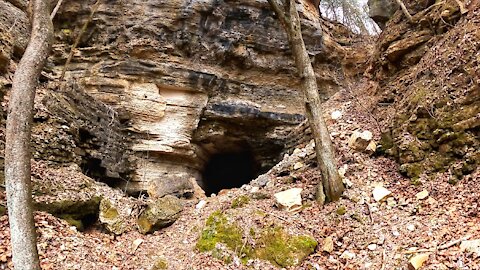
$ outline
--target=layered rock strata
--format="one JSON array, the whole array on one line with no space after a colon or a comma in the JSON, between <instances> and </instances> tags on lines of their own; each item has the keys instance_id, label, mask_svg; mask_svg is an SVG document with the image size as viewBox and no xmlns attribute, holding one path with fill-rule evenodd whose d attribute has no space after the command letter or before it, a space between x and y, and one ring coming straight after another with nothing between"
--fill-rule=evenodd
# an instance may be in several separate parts
<instances>
[{"instance_id":1,"label":"layered rock strata","mask_svg":"<svg viewBox=\"0 0 480 270\"><path fill-rule=\"evenodd\" d=\"M87 175L121 188L132 194L147 191L152 197L161 197L167 194L189 197L197 182L202 186L202 172L206 163L214 154L249 151L258 174L267 170L279 160L292 128L304 120L302 96L298 89L299 83L285 33L266 1L181 1L144 1L101 2L97 10L93 10L93 2L64 1L54 21L56 32L56 43L44 73L43 81L52 81L38 99L42 114L37 116L35 157L57 164L73 162L79 164ZM366 54L354 55L356 41L345 39L340 43L336 42L334 31L346 29L318 18L318 10L309 1L298 5L302 18L304 37L320 83L326 91L321 93L325 98L336 91L344 74L357 74ZM72 62L67 67L64 81L57 83L75 38L86 23L88 24L74 53ZM13 71L11 45L2 46L11 69L6 71L4 92L9 90L8 74ZM7 2L0 2L21 13L26 18L22 10ZM22 35L26 36L27 21L22 22ZM3 29L11 28L14 23L9 22Z\"/></svg>"}]
</instances>

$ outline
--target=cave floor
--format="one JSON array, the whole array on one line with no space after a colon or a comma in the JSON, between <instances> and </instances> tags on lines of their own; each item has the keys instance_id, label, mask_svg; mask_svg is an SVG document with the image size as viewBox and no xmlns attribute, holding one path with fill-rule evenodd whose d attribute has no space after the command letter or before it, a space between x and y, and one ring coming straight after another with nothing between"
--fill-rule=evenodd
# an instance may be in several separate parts
<instances>
[{"instance_id":1,"label":"cave floor","mask_svg":"<svg viewBox=\"0 0 480 270\"><path fill-rule=\"evenodd\" d=\"M471 240L480 239L478 205L480 178L478 170L455 185L448 184L449 174L440 174L432 179L420 179L421 185L415 185L398 173L397 163L387 158L370 156L350 149L347 144L349 136L355 129L370 130L378 141L380 135L379 124L371 116L372 105L376 103L369 94L370 84L360 84L361 90L355 96L345 88L325 103L325 113L334 142L338 150L338 161L341 166L348 164L346 175L350 186L340 200L319 208L311 199L318 179L308 163L303 168L291 173L295 178L279 177L258 191L266 195L263 199L252 200L242 207L232 209L231 204L236 197L250 194L251 186L222 191L218 196L206 198L206 206L196 210L198 199L187 201L182 216L172 226L145 236L133 230L119 236L113 236L94 226L83 232L79 232L65 222L43 212L36 212L36 221L39 237L39 247L42 269L162 269L151 267L157 262L165 262L169 269L279 269L266 261L254 260L245 265L236 260L226 263L208 253L199 253L195 246L206 220L214 211L221 210L225 212L243 228L259 226L281 226L293 234L305 234L313 236L319 243L315 253L306 258L300 265L290 269L407 269L409 259L414 255L427 253L429 257L422 269L479 269L480 261L478 256L461 250L459 243L450 242L467 237ZM298 186L303 189L304 206L299 212L291 213L274 207L273 193ZM9 233L7 217L3 215L0 219L0 269L11 269L11 252L9 246ZM388 202L374 202L372 191L380 183L393 193ZM332 237L334 245L330 252L322 251L326 237ZM342 117L334 122L329 116L335 110L342 111ZM420 201L415 195L426 189L430 195Z\"/></svg>"}]
</instances>

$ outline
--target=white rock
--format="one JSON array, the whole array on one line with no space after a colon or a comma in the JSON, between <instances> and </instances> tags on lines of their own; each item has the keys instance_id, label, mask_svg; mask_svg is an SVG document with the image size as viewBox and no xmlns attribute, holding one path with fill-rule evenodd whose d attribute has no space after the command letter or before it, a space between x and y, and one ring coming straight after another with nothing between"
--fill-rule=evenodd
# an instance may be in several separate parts
<instances>
[{"instance_id":1,"label":"white rock","mask_svg":"<svg viewBox=\"0 0 480 270\"><path fill-rule=\"evenodd\" d=\"M374 196L375 201L379 202L384 199L391 195L391 191L381 186L376 186L378 187L375 187L372 193L373 193L373 198Z\"/></svg>"},{"instance_id":2,"label":"white rock","mask_svg":"<svg viewBox=\"0 0 480 270\"><path fill-rule=\"evenodd\" d=\"M376 152L377 146L375 142L374 141L370 141L366 148L365 147L365 152L370 155L374 154Z\"/></svg>"},{"instance_id":3,"label":"white rock","mask_svg":"<svg viewBox=\"0 0 480 270\"><path fill-rule=\"evenodd\" d=\"M369 145L373 138L373 134L369 131L365 131L361 132L357 131L354 131L350 137L348 143L349 147L350 147L358 151L365 151L366 149Z\"/></svg>"},{"instance_id":4,"label":"white rock","mask_svg":"<svg viewBox=\"0 0 480 270\"><path fill-rule=\"evenodd\" d=\"M387 198L387 205L392 207L396 206L396 203L395 198L391 197Z\"/></svg>"},{"instance_id":5,"label":"white rock","mask_svg":"<svg viewBox=\"0 0 480 270\"><path fill-rule=\"evenodd\" d=\"M328 253L331 253L334 249L334 245L333 238L331 237L326 237L324 240L322 248L322 250Z\"/></svg>"},{"instance_id":6,"label":"white rock","mask_svg":"<svg viewBox=\"0 0 480 270\"><path fill-rule=\"evenodd\" d=\"M132 246L132 253L134 253L138 248L144 241L144 240L139 238L135 240L134 239Z\"/></svg>"},{"instance_id":7,"label":"white rock","mask_svg":"<svg viewBox=\"0 0 480 270\"><path fill-rule=\"evenodd\" d=\"M254 186L254 187L251 188L250 193L255 193L259 191L259 187Z\"/></svg>"},{"instance_id":8,"label":"white rock","mask_svg":"<svg viewBox=\"0 0 480 270\"><path fill-rule=\"evenodd\" d=\"M429 195L429 192L426 190L424 190L420 192L415 195L417 199L418 200L422 200L426 199Z\"/></svg>"},{"instance_id":9,"label":"white rock","mask_svg":"<svg viewBox=\"0 0 480 270\"><path fill-rule=\"evenodd\" d=\"M285 209L289 211L293 211L297 210L302 207L302 200L301 195L302 189L300 188L293 188L274 194L274 196L277 204L280 208Z\"/></svg>"},{"instance_id":10,"label":"white rock","mask_svg":"<svg viewBox=\"0 0 480 270\"><path fill-rule=\"evenodd\" d=\"M375 244L370 244L366 247L371 251L373 251L377 249L377 245Z\"/></svg>"},{"instance_id":11,"label":"white rock","mask_svg":"<svg viewBox=\"0 0 480 270\"><path fill-rule=\"evenodd\" d=\"M409 264L408 268L411 269L415 270L420 269L423 265L428 259L429 258L429 254L425 253L423 254L419 254L413 257L409 260Z\"/></svg>"},{"instance_id":12,"label":"white rock","mask_svg":"<svg viewBox=\"0 0 480 270\"><path fill-rule=\"evenodd\" d=\"M200 209L204 207L207 203L205 200L200 200L197 204L195 208L198 209Z\"/></svg>"},{"instance_id":13,"label":"white rock","mask_svg":"<svg viewBox=\"0 0 480 270\"><path fill-rule=\"evenodd\" d=\"M346 164L344 165L338 169L339 174L341 178L345 178L345 175L348 169L348 165Z\"/></svg>"},{"instance_id":14,"label":"white rock","mask_svg":"<svg viewBox=\"0 0 480 270\"><path fill-rule=\"evenodd\" d=\"M297 162L296 164L295 162L293 169L296 170L300 169L300 168L304 167L304 164L301 162Z\"/></svg>"},{"instance_id":15,"label":"white rock","mask_svg":"<svg viewBox=\"0 0 480 270\"><path fill-rule=\"evenodd\" d=\"M348 260L354 259L356 256L356 254L347 250L346 250L341 254L340 258Z\"/></svg>"},{"instance_id":16,"label":"white rock","mask_svg":"<svg viewBox=\"0 0 480 270\"><path fill-rule=\"evenodd\" d=\"M394 230L392 231L392 235L396 237L400 236L400 233L398 231Z\"/></svg>"},{"instance_id":17,"label":"white rock","mask_svg":"<svg viewBox=\"0 0 480 270\"><path fill-rule=\"evenodd\" d=\"M414 231L415 229L415 225L411 224L409 224L408 226L407 224L407 229L410 231Z\"/></svg>"},{"instance_id":18,"label":"white rock","mask_svg":"<svg viewBox=\"0 0 480 270\"><path fill-rule=\"evenodd\" d=\"M342 181L347 188L349 188L353 187L353 182L352 182L347 178L343 178Z\"/></svg>"},{"instance_id":19,"label":"white rock","mask_svg":"<svg viewBox=\"0 0 480 270\"><path fill-rule=\"evenodd\" d=\"M331 114L331 119L336 120L340 119L342 116L343 115L341 111L335 110L337 111L333 111Z\"/></svg>"},{"instance_id":20,"label":"white rock","mask_svg":"<svg viewBox=\"0 0 480 270\"><path fill-rule=\"evenodd\" d=\"M480 256L480 239L478 240L474 240L462 241L460 247L462 251L470 252L474 253L478 256Z\"/></svg>"}]
</instances>

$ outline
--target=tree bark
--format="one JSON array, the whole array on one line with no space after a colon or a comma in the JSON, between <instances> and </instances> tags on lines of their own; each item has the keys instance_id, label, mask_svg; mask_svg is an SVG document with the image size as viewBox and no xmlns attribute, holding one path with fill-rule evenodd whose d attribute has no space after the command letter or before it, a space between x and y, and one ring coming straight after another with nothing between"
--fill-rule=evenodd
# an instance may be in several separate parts
<instances>
[{"instance_id":1,"label":"tree bark","mask_svg":"<svg viewBox=\"0 0 480 270\"><path fill-rule=\"evenodd\" d=\"M344 190L343 184L338 172L336 164L334 151L327 126L322 113L322 106L320 98L315 74L302 36L300 19L296 7L295 0L286 0L285 11L288 14L283 14L276 0L268 0L268 1L280 19L285 28L289 38L289 42L294 56L298 73L301 78L301 85L304 95L306 113L308 121L314 137L316 154L318 163L322 176L322 182L317 185L317 201L322 202L326 198L327 201L333 201L338 200Z\"/></svg>"},{"instance_id":2,"label":"tree bark","mask_svg":"<svg viewBox=\"0 0 480 270\"><path fill-rule=\"evenodd\" d=\"M32 204L31 179L31 162L30 141L35 91L41 71L50 52L53 36L53 26L49 16L48 1L40 0L32 0L32 13L33 11L31 37L28 45L14 75L7 120L6 133L5 162L5 175L9 220L11 235L13 261L15 269L30 270L40 269L36 241Z\"/></svg>"}]
</instances>

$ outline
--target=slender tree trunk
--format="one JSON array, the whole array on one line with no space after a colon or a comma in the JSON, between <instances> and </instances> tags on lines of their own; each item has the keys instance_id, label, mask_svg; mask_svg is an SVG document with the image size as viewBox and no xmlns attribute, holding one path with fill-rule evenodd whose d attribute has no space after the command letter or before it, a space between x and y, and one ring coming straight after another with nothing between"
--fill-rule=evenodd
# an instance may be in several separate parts
<instances>
[{"instance_id":1,"label":"slender tree trunk","mask_svg":"<svg viewBox=\"0 0 480 270\"><path fill-rule=\"evenodd\" d=\"M33 217L31 183L30 144L31 127L33 115L33 106L35 91L41 71L50 52L51 44L53 40L53 26L49 16L48 1L40 0L32 0L32 10L33 14L32 23L32 31L30 41L14 75L7 120L5 156L5 175L9 220L11 234L12 252L14 267L19 270L40 270L36 241L36 236Z\"/></svg>"},{"instance_id":2,"label":"slender tree trunk","mask_svg":"<svg viewBox=\"0 0 480 270\"><path fill-rule=\"evenodd\" d=\"M306 114L314 137L316 154L318 163L322 176L322 183L319 183L317 189L317 201L323 203L326 195L327 201L331 201L338 200L344 189L342 181L338 173L335 158L334 150L328 129L322 113L322 106L320 98L315 74L302 36L300 19L296 7L295 0L286 0L285 10L286 14L282 13L281 9L275 0L268 0L280 19L285 28L289 38L289 42L294 56L298 73L301 77L301 85L304 95Z\"/></svg>"}]
</instances>

